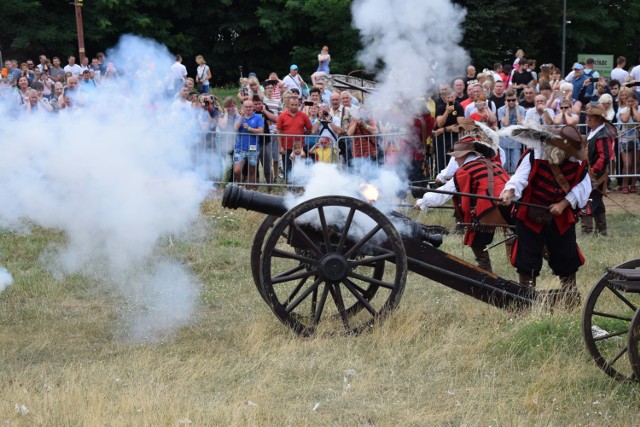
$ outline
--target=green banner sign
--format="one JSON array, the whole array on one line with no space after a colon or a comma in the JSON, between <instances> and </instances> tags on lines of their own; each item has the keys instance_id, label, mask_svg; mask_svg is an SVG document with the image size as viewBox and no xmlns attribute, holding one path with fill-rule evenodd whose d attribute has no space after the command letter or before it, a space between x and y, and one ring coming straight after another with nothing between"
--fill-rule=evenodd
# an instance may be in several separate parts
<instances>
[{"instance_id":1,"label":"green banner sign","mask_svg":"<svg viewBox=\"0 0 640 427\"><path fill-rule=\"evenodd\" d=\"M577 61L583 63L589 58L593 58L595 62L594 68L599 74L601 76L608 78L610 77L611 70L616 66L613 55L603 54L578 54Z\"/></svg>"}]
</instances>

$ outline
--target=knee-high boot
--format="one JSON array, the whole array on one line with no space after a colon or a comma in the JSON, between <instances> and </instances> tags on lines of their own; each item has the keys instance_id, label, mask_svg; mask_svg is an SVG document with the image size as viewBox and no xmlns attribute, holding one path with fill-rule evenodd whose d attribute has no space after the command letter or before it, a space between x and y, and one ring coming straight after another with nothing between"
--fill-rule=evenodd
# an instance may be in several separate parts
<instances>
[{"instance_id":1,"label":"knee-high boot","mask_svg":"<svg viewBox=\"0 0 640 427\"><path fill-rule=\"evenodd\" d=\"M567 276L560 276L561 289L564 293L563 298L566 308L575 308L580 306L581 302L581 298L579 293L577 289L576 277L575 273Z\"/></svg>"},{"instance_id":2,"label":"knee-high boot","mask_svg":"<svg viewBox=\"0 0 640 427\"><path fill-rule=\"evenodd\" d=\"M479 248L475 248L471 247L474 254L479 267L492 273L491 259L490 258L489 252Z\"/></svg>"},{"instance_id":3,"label":"knee-high boot","mask_svg":"<svg viewBox=\"0 0 640 427\"><path fill-rule=\"evenodd\" d=\"M522 274L520 272L519 277L519 283L524 286L531 288L535 288L536 284L536 282L535 277L531 276L532 275Z\"/></svg>"},{"instance_id":4,"label":"knee-high boot","mask_svg":"<svg viewBox=\"0 0 640 427\"><path fill-rule=\"evenodd\" d=\"M584 235L588 235L592 234L593 230L593 217L590 215L586 215L581 217L581 233Z\"/></svg>"},{"instance_id":5,"label":"knee-high boot","mask_svg":"<svg viewBox=\"0 0 640 427\"><path fill-rule=\"evenodd\" d=\"M602 213L603 214L599 214L595 215L595 219L596 229L599 234L603 236L607 236L607 227L606 214Z\"/></svg>"}]
</instances>

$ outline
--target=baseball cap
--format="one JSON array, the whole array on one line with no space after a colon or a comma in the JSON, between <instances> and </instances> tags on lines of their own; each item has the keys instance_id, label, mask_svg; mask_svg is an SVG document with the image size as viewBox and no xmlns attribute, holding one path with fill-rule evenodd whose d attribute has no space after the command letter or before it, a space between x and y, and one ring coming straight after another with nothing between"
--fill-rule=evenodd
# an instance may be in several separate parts
<instances>
[{"instance_id":1,"label":"baseball cap","mask_svg":"<svg viewBox=\"0 0 640 427\"><path fill-rule=\"evenodd\" d=\"M257 77L256 73L255 72L251 72L248 74L248 78Z\"/></svg>"},{"instance_id":2,"label":"baseball cap","mask_svg":"<svg viewBox=\"0 0 640 427\"><path fill-rule=\"evenodd\" d=\"M584 69L583 65L579 63L574 63L573 67L571 68L575 70L576 69L580 70Z\"/></svg>"},{"instance_id":3,"label":"baseball cap","mask_svg":"<svg viewBox=\"0 0 640 427\"><path fill-rule=\"evenodd\" d=\"M290 70L297 70L298 68L298 66L294 64L290 66Z\"/></svg>"}]
</instances>

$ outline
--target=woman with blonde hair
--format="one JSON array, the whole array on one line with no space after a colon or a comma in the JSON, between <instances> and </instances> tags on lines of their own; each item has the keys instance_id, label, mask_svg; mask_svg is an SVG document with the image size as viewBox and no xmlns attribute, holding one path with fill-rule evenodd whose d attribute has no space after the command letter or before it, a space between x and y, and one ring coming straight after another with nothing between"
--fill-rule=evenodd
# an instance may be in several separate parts
<instances>
[{"instance_id":1,"label":"woman with blonde hair","mask_svg":"<svg viewBox=\"0 0 640 427\"><path fill-rule=\"evenodd\" d=\"M316 71L311 75L312 85L315 85L318 78L324 76L328 78L330 74L329 64L330 62L329 48L326 45L322 47L321 51L318 55L318 67Z\"/></svg>"},{"instance_id":2,"label":"woman with blonde hair","mask_svg":"<svg viewBox=\"0 0 640 427\"><path fill-rule=\"evenodd\" d=\"M611 95L606 93L599 97L598 102L603 108L605 110L606 120L611 123L615 120L615 112L613 106L613 99Z\"/></svg>"},{"instance_id":3,"label":"woman with blonde hair","mask_svg":"<svg viewBox=\"0 0 640 427\"><path fill-rule=\"evenodd\" d=\"M210 89L210 81L212 77L211 71L204 58L202 55L197 55L194 61L198 64L195 81L197 86L198 92L201 94L209 93Z\"/></svg>"}]
</instances>

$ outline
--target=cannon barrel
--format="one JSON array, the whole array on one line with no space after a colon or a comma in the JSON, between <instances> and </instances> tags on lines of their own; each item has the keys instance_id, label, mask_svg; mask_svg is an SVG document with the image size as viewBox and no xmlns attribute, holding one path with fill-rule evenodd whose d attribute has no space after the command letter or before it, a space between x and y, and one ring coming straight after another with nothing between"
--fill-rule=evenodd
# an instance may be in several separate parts
<instances>
[{"instance_id":1,"label":"cannon barrel","mask_svg":"<svg viewBox=\"0 0 640 427\"><path fill-rule=\"evenodd\" d=\"M279 217L284 215L288 210L285 206L283 197L277 196L269 195L254 191L246 190L236 185L230 185L225 188L223 195L222 202L222 207L233 209L242 208L249 210ZM420 241L425 241L437 248L443 243L442 234L429 232L427 228L405 216L394 211L391 214L391 218L404 224L411 231L404 236L403 240L407 243L415 238L418 245Z\"/></svg>"},{"instance_id":2,"label":"cannon barrel","mask_svg":"<svg viewBox=\"0 0 640 427\"><path fill-rule=\"evenodd\" d=\"M230 209L245 208L243 209L259 212L267 215L280 216L284 215L288 210L285 206L283 197L264 194L256 191L248 191L236 185L228 185L224 191L222 201L222 206Z\"/></svg>"}]
</instances>

